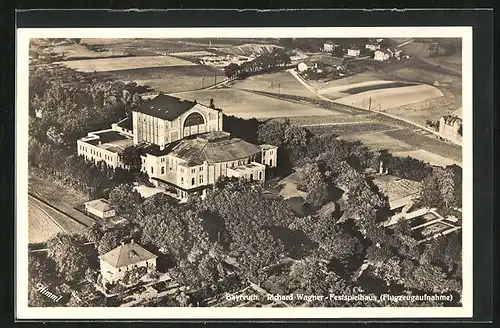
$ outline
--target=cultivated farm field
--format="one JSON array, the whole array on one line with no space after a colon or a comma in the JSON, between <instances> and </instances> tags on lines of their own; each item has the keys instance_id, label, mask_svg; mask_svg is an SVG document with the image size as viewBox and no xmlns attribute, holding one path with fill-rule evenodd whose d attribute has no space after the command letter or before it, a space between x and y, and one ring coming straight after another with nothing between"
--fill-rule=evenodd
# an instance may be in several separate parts
<instances>
[{"instance_id":1,"label":"cultivated farm field","mask_svg":"<svg viewBox=\"0 0 500 328\"><path fill-rule=\"evenodd\" d=\"M121 70L125 70L145 68L155 67L178 66L182 66L197 65L187 60L174 57L166 56L138 56L136 57L106 58L83 60L66 61L62 63L70 68L80 71L87 72L105 72Z\"/></svg>"},{"instance_id":2,"label":"cultivated farm field","mask_svg":"<svg viewBox=\"0 0 500 328\"><path fill-rule=\"evenodd\" d=\"M89 50L88 48L82 45L76 44L70 44L68 45L55 46L52 50L56 53L63 54L66 59L70 60L74 58L88 57L89 58L104 58L112 56L123 55L123 53L111 51L103 51L101 52Z\"/></svg>"},{"instance_id":3,"label":"cultivated farm field","mask_svg":"<svg viewBox=\"0 0 500 328\"><path fill-rule=\"evenodd\" d=\"M335 102L347 105L364 108L368 108L369 104L369 100L371 97L371 108L375 110L382 110L390 108L398 107L440 97L442 97L443 93L435 87L428 85L415 85L413 86L399 87L366 91L350 95L336 100Z\"/></svg>"},{"instance_id":4,"label":"cultivated farm field","mask_svg":"<svg viewBox=\"0 0 500 328\"><path fill-rule=\"evenodd\" d=\"M191 65L187 66L152 67L114 71L108 73L118 79L129 81L133 81L140 85L147 86L154 90L169 93L195 90L205 88L213 85L226 79L224 72L205 65Z\"/></svg>"},{"instance_id":5,"label":"cultivated farm field","mask_svg":"<svg viewBox=\"0 0 500 328\"><path fill-rule=\"evenodd\" d=\"M347 135L342 137L342 139L353 141L359 140L365 145L370 148L376 150L387 150L391 152L391 153L406 152L417 150L417 147L411 145L402 141L391 137L387 135L383 132L374 132L372 133L363 133Z\"/></svg>"},{"instance_id":6,"label":"cultivated farm field","mask_svg":"<svg viewBox=\"0 0 500 328\"><path fill-rule=\"evenodd\" d=\"M247 119L254 118L268 118L296 116L329 116L337 114L333 112L315 107L272 98L241 90L228 88L222 88L220 89L204 90L189 92L174 93L173 96L177 96L189 100L197 100L199 103L208 105L212 97L214 100L215 106L222 109L224 114L231 115Z\"/></svg>"},{"instance_id":7,"label":"cultivated farm field","mask_svg":"<svg viewBox=\"0 0 500 328\"><path fill-rule=\"evenodd\" d=\"M288 72L284 71L281 72L266 74L252 76L245 79L232 82L232 87L245 90L250 90L284 94L309 97L315 97L315 95L301 84L293 75Z\"/></svg>"},{"instance_id":8,"label":"cultivated farm field","mask_svg":"<svg viewBox=\"0 0 500 328\"><path fill-rule=\"evenodd\" d=\"M402 129L400 130L388 131L384 133L390 137L397 139L421 149L434 154L439 154L456 162L461 163L462 161L462 147L454 144L442 142L437 139L432 137L428 137L414 132L407 129Z\"/></svg>"}]
</instances>

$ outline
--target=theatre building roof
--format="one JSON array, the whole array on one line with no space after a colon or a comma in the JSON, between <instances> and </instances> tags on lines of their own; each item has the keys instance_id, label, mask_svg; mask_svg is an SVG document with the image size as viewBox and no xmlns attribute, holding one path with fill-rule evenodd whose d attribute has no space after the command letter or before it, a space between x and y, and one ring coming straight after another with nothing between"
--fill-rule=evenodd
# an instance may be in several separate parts
<instances>
[{"instance_id":1,"label":"theatre building roof","mask_svg":"<svg viewBox=\"0 0 500 328\"><path fill-rule=\"evenodd\" d=\"M178 117L193 107L198 103L170 96L161 93L154 98L144 103L134 110L135 112L139 112L156 117L160 118L164 120L171 121Z\"/></svg>"},{"instance_id":2,"label":"theatre building roof","mask_svg":"<svg viewBox=\"0 0 500 328\"><path fill-rule=\"evenodd\" d=\"M194 165L198 165L206 161L210 163L215 163L232 161L249 157L258 153L261 151L261 147L237 138L231 138L229 133L218 131L216 132L210 132L199 136L195 139L183 140L172 150L171 154L176 157L183 159Z\"/></svg>"}]
</instances>

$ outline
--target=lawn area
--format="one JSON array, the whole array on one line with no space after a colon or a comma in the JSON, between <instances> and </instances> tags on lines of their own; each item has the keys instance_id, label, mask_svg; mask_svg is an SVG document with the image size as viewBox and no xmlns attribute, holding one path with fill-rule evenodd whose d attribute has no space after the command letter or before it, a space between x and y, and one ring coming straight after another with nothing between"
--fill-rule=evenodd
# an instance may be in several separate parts
<instances>
[{"instance_id":1,"label":"lawn area","mask_svg":"<svg viewBox=\"0 0 500 328\"><path fill-rule=\"evenodd\" d=\"M284 70L283 72L279 72L267 74L263 74L249 77L243 80L238 80L234 81L232 86L239 89L260 91L285 94L309 97L317 97L301 84L294 76Z\"/></svg>"},{"instance_id":2,"label":"lawn area","mask_svg":"<svg viewBox=\"0 0 500 328\"><path fill-rule=\"evenodd\" d=\"M365 123L345 124L334 125L312 126L307 127L311 132L316 133L323 133L325 132L334 133L340 136L344 136L354 134L364 133L385 131L392 130L398 128L391 125L386 124L377 122L369 122Z\"/></svg>"},{"instance_id":3,"label":"lawn area","mask_svg":"<svg viewBox=\"0 0 500 328\"><path fill-rule=\"evenodd\" d=\"M401 157L405 157L409 156L428 163L432 165L441 166L446 166L456 164L461 166L461 163L444 157L434 153L420 149L421 150L394 152L393 155Z\"/></svg>"},{"instance_id":4,"label":"lawn area","mask_svg":"<svg viewBox=\"0 0 500 328\"><path fill-rule=\"evenodd\" d=\"M47 241L58 233L63 231L49 216L50 214L32 201L28 201L28 239L29 243L41 243Z\"/></svg>"},{"instance_id":5,"label":"lawn area","mask_svg":"<svg viewBox=\"0 0 500 328\"><path fill-rule=\"evenodd\" d=\"M172 95L189 100L196 100L202 104L208 105L212 97L214 100L215 106L222 109L224 114L231 115L247 119L252 118L265 118L286 117L309 116L332 116L337 113L315 107L255 94L254 93L236 89L224 88L220 89L205 90L177 93Z\"/></svg>"},{"instance_id":6,"label":"lawn area","mask_svg":"<svg viewBox=\"0 0 500 328\"><path fill-rule=\"evenodd\" d=\"M107 72L112 71L133 69L155 67L180 66L197 65L187 60L174 57L166 56L138 56L136 57L104 58L81 60L65 61L63 64L78 71L89 72Z\"/></svg>"},{"instance_id":7,"label":"lawn area","mask_svg":"<svg viewBox=\"0 0 500 328\"><path fill-rule=\"evenodd\" d=\"M227 79L223 72L208 66L196 65L190 66L182 66L160 67L147 68L127 70L123 70L110 72L111 75L119 79L129 81L135 81L137 84L146 86L157 91L161 91L167 93L171 93L196 90L208 87Z\"/></svg>"},{"instance_id":8,"label":"lawn area","mask_svg":"<svg viewBox=\"0 0 500 328\"><path fill-rule=\"evenodd\" d=\"M436 154L460 163L462 162L462 147L457 145L441 141L435 138L425 136L408 129L403 129L399 130L383 132L390 137L397 139L421 149L431 153Z\"/></svg>"},{"instance_id":9,"label":"lawn area","mask_svg":"<svg viewBox=\"0 0 500 328\"><path fill-rule=\"evenodd\" d=\"M305 126L315 126L340 124L351 123L365 122L369 122L373 119L373 114L361 115L342 115L338 115L326 116L308 116L290 117L286 118L291 121L289 122L294 125ZM282 117L278 120L284 120Z\"/></svg>"},{"instance_id":10,"label":"lawn area","mask_svg":"<svg viewBox=\"0 0 500 328\"><path fill-rule=\"evenodd\" d=\"M417 147L408 144L402 141L392 138L388 136L382 132L376 132L372 133L367 133L347 135L342 137L342 139L353 141L359 140L365 145L371 149L376 150L383 150L385 149L393 153L397 152L412 151L417 149Z\"/></svg>"},{"instance_id":11,"label":"lawn area","mask_svg":"<svg viewBox=\"0 0 500 328\"><path fill-rule=\"evenodd\" d=\"M68 187L52 183L40 178L30 172L28 187L30 192L59 210L71 216L83 224L89 227L94 223L94 220L75 209L75 207L81 205L88 200L85 196Z\"/></svg>"},{"instance_id":12,"label":"lawn area","mask_svg":"<svg viewBox=\"0 0 500 328\"><path fill-rule=\"evenodd\" d=\"M78 44L70 44L72 45L67 45L55 46L52 50L56 53L64 54L65 58L68 59L85 57L94 58L103 58L113 56L121 55L121 53L112 51L107 51L99 52L90 50L86 47Z\"/></svg>"}]
</instances>

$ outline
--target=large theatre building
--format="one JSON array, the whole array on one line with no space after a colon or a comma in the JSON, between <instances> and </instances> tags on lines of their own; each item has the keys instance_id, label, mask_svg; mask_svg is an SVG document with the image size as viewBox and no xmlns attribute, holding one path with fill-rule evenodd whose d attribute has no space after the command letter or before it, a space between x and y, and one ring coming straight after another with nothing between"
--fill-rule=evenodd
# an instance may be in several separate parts
<instances>
[{"instance_id":1,"label":"large theatre building","mask_svg":"<svg viewBox=\"0 0 500 328\"><path fill-rule=\"evenodd\" d=\"M132 118L114 125L107 134L113 133L114 139L133 139L133 144L141 149L142 171L147 173L153 183L179 199L184 199L190 194L204 194L205 189L213 184L221 176L235 177L258 181L266 181L266 167L277 167L277 147L272 145L256 145L234 137L223 131L223 112L215 107L212 100L209 106L161 94L154 98L146 102L132 112ZM91 160L98 161L100 157L95 158L82 150L106 146L98 140L99 133L90 133L88 137L78 140L79 154ZM117 155L113 157L113 167L123 166L119 159L123 149L120 147L108 146L106 152L115 150ZM91 141L91 145L85 144Z\"/></svg>"}]
</instances>

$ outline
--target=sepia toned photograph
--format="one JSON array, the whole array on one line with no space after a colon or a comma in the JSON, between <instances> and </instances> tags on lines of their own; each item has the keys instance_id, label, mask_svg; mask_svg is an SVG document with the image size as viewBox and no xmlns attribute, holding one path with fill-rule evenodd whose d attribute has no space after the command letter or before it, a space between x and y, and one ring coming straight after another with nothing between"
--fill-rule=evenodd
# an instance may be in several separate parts
<instances>
[{"instance_id":1,"label":"sepia toned photograph","mask_svg":"<svg viewBox=\"0 0 500 328\"><path fill-rule=\"evenodd\" d=\"M16 222L18 306L30 317L60 318L217 317L328 317L360 313L383 317L389 307L396 315L417 317L424 314L464 316L471 315L472 127L471 29L465 28L391 28L314 29L271 28L253 32L246 29L141 29L92 32L87 29L31 29L18 32L18 77L17 132L25 151L18 178L18 211L25 210Z\"/></svg>"}]
</instances>

